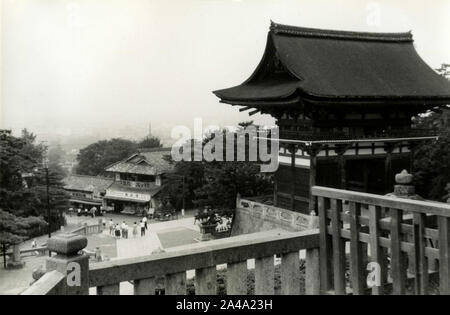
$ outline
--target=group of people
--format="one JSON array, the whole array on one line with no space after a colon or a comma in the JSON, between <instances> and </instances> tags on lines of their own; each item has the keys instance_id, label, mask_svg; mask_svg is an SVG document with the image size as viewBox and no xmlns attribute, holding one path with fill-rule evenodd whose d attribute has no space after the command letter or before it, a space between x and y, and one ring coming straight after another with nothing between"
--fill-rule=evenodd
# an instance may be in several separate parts
<instances>
[{"instance_id":1,"label":"group of people","mask_svg":"<svg viewBox=\"0 0 450 315\"><path fill-rule=\"evenodd\" d=\"M94 218L99 215L101 215L103 211L102 207L100 207L100 211L94 205L89 211L86 207L83 211L81 208L81 207L76 210L77 214L77 216L90 216ZM69 208L69 213L71 213L73 212L73 208Z\"/></svg>"},{"instance_id":2,"label":"group of people","mask_svg":"<svg viewBox=\"0 0 450 315\"><path fill-rule=\"evenodd\" d=\"M119 225L119 224L114 223L112 219L111 218L108 224L109 230L109 231L111 235L117 238L121 238L128 239L129 232L129 228L128 224L124 221ZM132 230L132 234L135 239L138 235L138 228L140 228L140 233L141 237L144 236L148 227L147 221L149 220L145 216L140 220L139 227L137 223L138 222L134 222Z\"/></svg>"}]
</instances>

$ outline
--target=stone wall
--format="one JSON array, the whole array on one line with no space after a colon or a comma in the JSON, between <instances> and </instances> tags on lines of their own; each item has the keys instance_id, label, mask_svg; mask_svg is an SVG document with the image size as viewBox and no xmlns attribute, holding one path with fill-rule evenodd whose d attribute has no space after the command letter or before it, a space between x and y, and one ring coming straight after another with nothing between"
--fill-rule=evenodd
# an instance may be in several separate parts
<instances>
[{"instance_id":1,"label":"stone wall","mask_svg":"<svg viewBox=\"0 0 450 315\"><path fill-rule=\"evenodd\" d=\"M296 212L244 199L237 199L237 206L231 236L265 231L275 229L282 229L293 232L306 230L315 227L316 217L315 215L314 217Z\"/></svg>"}]
</instances>

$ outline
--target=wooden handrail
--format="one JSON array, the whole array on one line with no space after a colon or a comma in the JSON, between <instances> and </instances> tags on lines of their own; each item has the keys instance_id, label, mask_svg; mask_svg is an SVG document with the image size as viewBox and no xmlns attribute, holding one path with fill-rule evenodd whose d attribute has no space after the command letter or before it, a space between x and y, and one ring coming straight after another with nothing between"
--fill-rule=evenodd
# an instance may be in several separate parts
<instances>
[{"instance_id":1,"label":"wooden handrail","mask_svg":"<svg viewBox=\"0 0 450 315\"><path fill-rule=\"evenodd\" d=\"M387 196L365 193L350 191L318 186L314 186L312 189L312 194L317 197L322 197L342 200L383 207L399 209L405 211L430 214L446 217L450 217L450 204L428 201L424 201L405 199Z\"/></svg>"}]
</instances>

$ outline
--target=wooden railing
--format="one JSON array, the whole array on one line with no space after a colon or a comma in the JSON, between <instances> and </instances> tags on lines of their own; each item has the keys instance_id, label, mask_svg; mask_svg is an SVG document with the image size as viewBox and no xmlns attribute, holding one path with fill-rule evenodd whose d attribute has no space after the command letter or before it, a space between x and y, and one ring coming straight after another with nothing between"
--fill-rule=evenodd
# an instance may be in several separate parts
<instances>
[{"instance_id":1,"label":"wooden railing","mask_svg":"<svg viewBox=\"0 0 450 315\"><path fill-rule=\"evenodd\" d=\"M370 275L374 281L371 290L373 294L389 293L391 289L393 294L405 294L411 283L413 293L426 294L433 288L433 293L450 294L450 204L410 200L322 187L312 187L312 194L317 200L320 230L320 273L322 293L331 292L338 294L363 294L367 293L366 281L368 262L375 263L369 265ZM428 278L433 275L438 277L439 287L434 288ZM438 262L439 272L435 270Z\"/></svg>"}]
</instances>

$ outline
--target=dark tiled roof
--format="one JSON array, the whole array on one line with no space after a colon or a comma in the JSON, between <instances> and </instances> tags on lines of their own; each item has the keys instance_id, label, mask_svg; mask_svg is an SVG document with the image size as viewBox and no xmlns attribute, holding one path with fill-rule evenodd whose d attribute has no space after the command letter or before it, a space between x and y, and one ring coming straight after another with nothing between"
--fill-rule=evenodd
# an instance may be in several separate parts
<instances>
[{"instance_id":1,"label":"dark tiled roof","mask_svg":"<svg viewBox=\"0 0 450 315\"><path fill-rule=\"evenodd\" d=\"M65 185L64 188L67 190L76 190L81 191L92 192L95 190L101 192L105 192L108 187L112 184L114 180L110 178L100 177L96 176L76 175L71 175L63 180Z\"/></svg>"},{"instance_id":2,"label":"dark tiled roof","mask_svg":"<svg viewBox=\"0 0 450 315\"><path fill-rule=\"evenodd\" d=\"M125 159L106 168L106 172L113 172L126 173L148 175L158 175L166 173L171 171L173 167L164 157L165 156L170 155L170 148L159 148L161 149L147 150L149 151L143 150Z\"/></svg>"},{"instance_id":3,"label":"dark tiled roof","mask_svg":"<svg viewBox=\"0 0 450 315\"><path fill-rule=\"evenodd\" d=\"M401 99L420 100L420 104L425 104L427 100L446 102L450 101L450 83L430 68L420 57L415 50L411 33L368 33L324 30L289 26L272 23L269 33L265 53L260 63L250 78L241 85L213 92L226 103L247 105L251 104L276 102L283 103L293 102L300 97L307 99L331 99L335 100L358 99Z\"/></svg>"}]
</instances>

